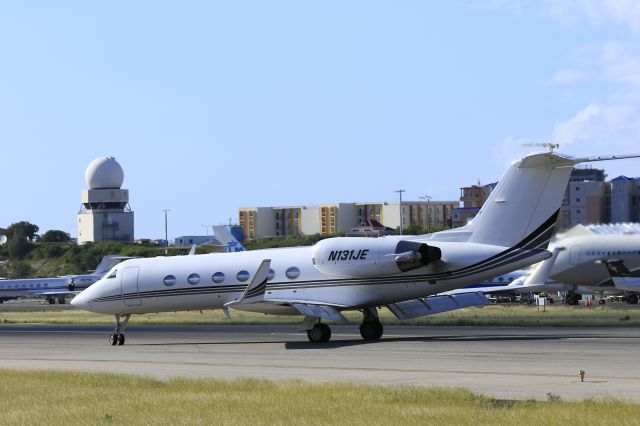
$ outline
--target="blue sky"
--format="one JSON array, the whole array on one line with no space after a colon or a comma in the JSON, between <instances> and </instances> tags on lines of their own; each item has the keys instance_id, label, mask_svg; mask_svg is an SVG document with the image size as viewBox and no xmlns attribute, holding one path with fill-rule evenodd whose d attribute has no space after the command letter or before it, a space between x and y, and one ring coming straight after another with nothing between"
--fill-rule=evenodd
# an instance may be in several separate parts
<instances>
[{"instance_id":1,"label":"blue sky","mask_svg":"<svg viewBox=\"0 0 640 426\"><path fill-rule=\"evenodd\" d=\"M498 180L508 163L529 150L523 143L560 142L562 151L572 155L640 153L640 3L633 0L477 1L445 2L403 1L264 2L260 1L4 2L0 7L0 227L24 219L39 225L42 231L61 228L76 237L75 221L87 164L99 155L115 156L123 167L136 219L136 238L158 238L164 235L163 208L170 208L169 237L206 232L202 226L236 221L239 206L290 205L396 199L395 189L404 188L406 200L427 194L436 199L458 199L461 185ZM640 163L629 160L603 164L610 177L640 174Z\"/></svg>"}]
</instances>

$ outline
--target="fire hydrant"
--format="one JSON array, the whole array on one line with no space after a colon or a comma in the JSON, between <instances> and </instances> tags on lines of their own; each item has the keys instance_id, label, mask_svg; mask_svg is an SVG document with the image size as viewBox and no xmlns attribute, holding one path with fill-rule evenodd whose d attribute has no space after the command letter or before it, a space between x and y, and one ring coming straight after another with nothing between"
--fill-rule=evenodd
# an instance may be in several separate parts
<instances>
[{"instance_id":1,"label":"fire hydrant","mask_svg":"<svg viewBox=\"0 0 640 426\"><path fill-rule=\"evenodd\" d=\"M579 375L582 383L583 381L584 383L585 372L584 370L579 370Z\"/></svg>"}]
</instances>

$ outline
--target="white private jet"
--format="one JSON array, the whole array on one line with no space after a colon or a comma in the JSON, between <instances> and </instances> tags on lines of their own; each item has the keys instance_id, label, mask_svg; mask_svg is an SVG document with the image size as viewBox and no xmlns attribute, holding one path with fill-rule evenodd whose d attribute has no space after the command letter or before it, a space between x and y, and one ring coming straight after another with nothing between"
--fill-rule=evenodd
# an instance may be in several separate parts
<instances>
[{"instance_id":1,"label":"white private jet","mask_svg":"<svg viewBox=\"0 0 640 426\"><path fill-rule=\"evenodd\" d=\"M107 255L101 261L96 268L91 274L81 275L72 275L59 277L43 278L17 279L4 279L0 280L0 303L9 300L24 297L45 297L50 304L54 304L57 300L59 304L65 304L65 297L74 296L90 286L101 278L117 264L123 260L132 258L127 256Z\"/></svg>"},{"instance_id":2,"label":"white private jet","mask_svg":"<svg viewBox=\"0 0 640 426\"><path fill-rule=\"evenodd\" d=\"M554 152L530 154L512 164L473 221L464 227L421 236L390 236L381 238L345 237L325 239L310 247L259 250L242 252L128 260L113 268L105 277L73 299L72 305L93 312L116 315L116 329L108 338L112 345L124 345L124 330L131 315L155 312L220 308L228 314L228 308L272 314L303 315L302 327L311 342L327 342L332 331L322 320L348 322L340 311L357 309L364 314L359 333L367 340L377 340L383 335L383 328L377 316L377 307L385 306L400 319L412 318L446 310L489 303L485 296L478 294L465 297L447 296L431 298L427 296L465 286L539 262L551 256L546 248L553 232L559 208L573 166L579 163L637 157L639 155L574 158Z\"/></svg>"}]
</instances>

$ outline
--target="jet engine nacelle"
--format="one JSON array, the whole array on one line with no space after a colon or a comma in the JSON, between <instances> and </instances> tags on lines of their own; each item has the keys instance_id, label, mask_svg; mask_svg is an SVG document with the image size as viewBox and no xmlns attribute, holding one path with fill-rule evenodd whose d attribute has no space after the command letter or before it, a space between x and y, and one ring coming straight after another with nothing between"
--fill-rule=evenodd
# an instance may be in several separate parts
<instances>
[{"instance_id":1,"label":"jet engine nacelle","mask_svg":"<svg viewBox=\"0 0 640 426\"><path fill-rule=\"evenodd\" d=\"M338 237L322 240L314 245L312 251L314 265L318 271L325 274L349 277L368 277L397 274L422 267L441 259L441 252L438 247L430 246L425 243L387 238L345 237Z\"/></svg>"}]
</instances>

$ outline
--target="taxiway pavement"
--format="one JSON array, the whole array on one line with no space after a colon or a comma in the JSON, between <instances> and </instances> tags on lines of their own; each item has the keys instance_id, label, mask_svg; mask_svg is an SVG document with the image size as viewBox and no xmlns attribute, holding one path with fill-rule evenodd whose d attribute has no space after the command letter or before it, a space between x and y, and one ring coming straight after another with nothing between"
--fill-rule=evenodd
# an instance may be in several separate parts
<instances>
[{"instance_id":1,"label":"taxiway pavement","mask_svg":"<svg viewBox=\"0 0 640 426\"><path fill-rule=\"evenodd\" d=\"M95 371L141 374L163 378L178 376L218 378L258 377L272 379L292 378L315 381L347 381L396 385L407 384L468 388L475 392L506 399L546 399L549 393L571 400L593 397L614 397L640 401L640 371L637 367L637 352L640 345L640 330L632 328L543 328L387 326L382 341L365 343L360 337L356 326L332 326L332 341L326 344L312 344L293 326L279 325L167 326L131 325L126 332L126 345L110 347L106 340L113 327L74 325L17 325L1 324L0 329L0 366L4 368ZM580 382L579 370L586 371L585 382Z\"/></svg>"}]
</instances>

